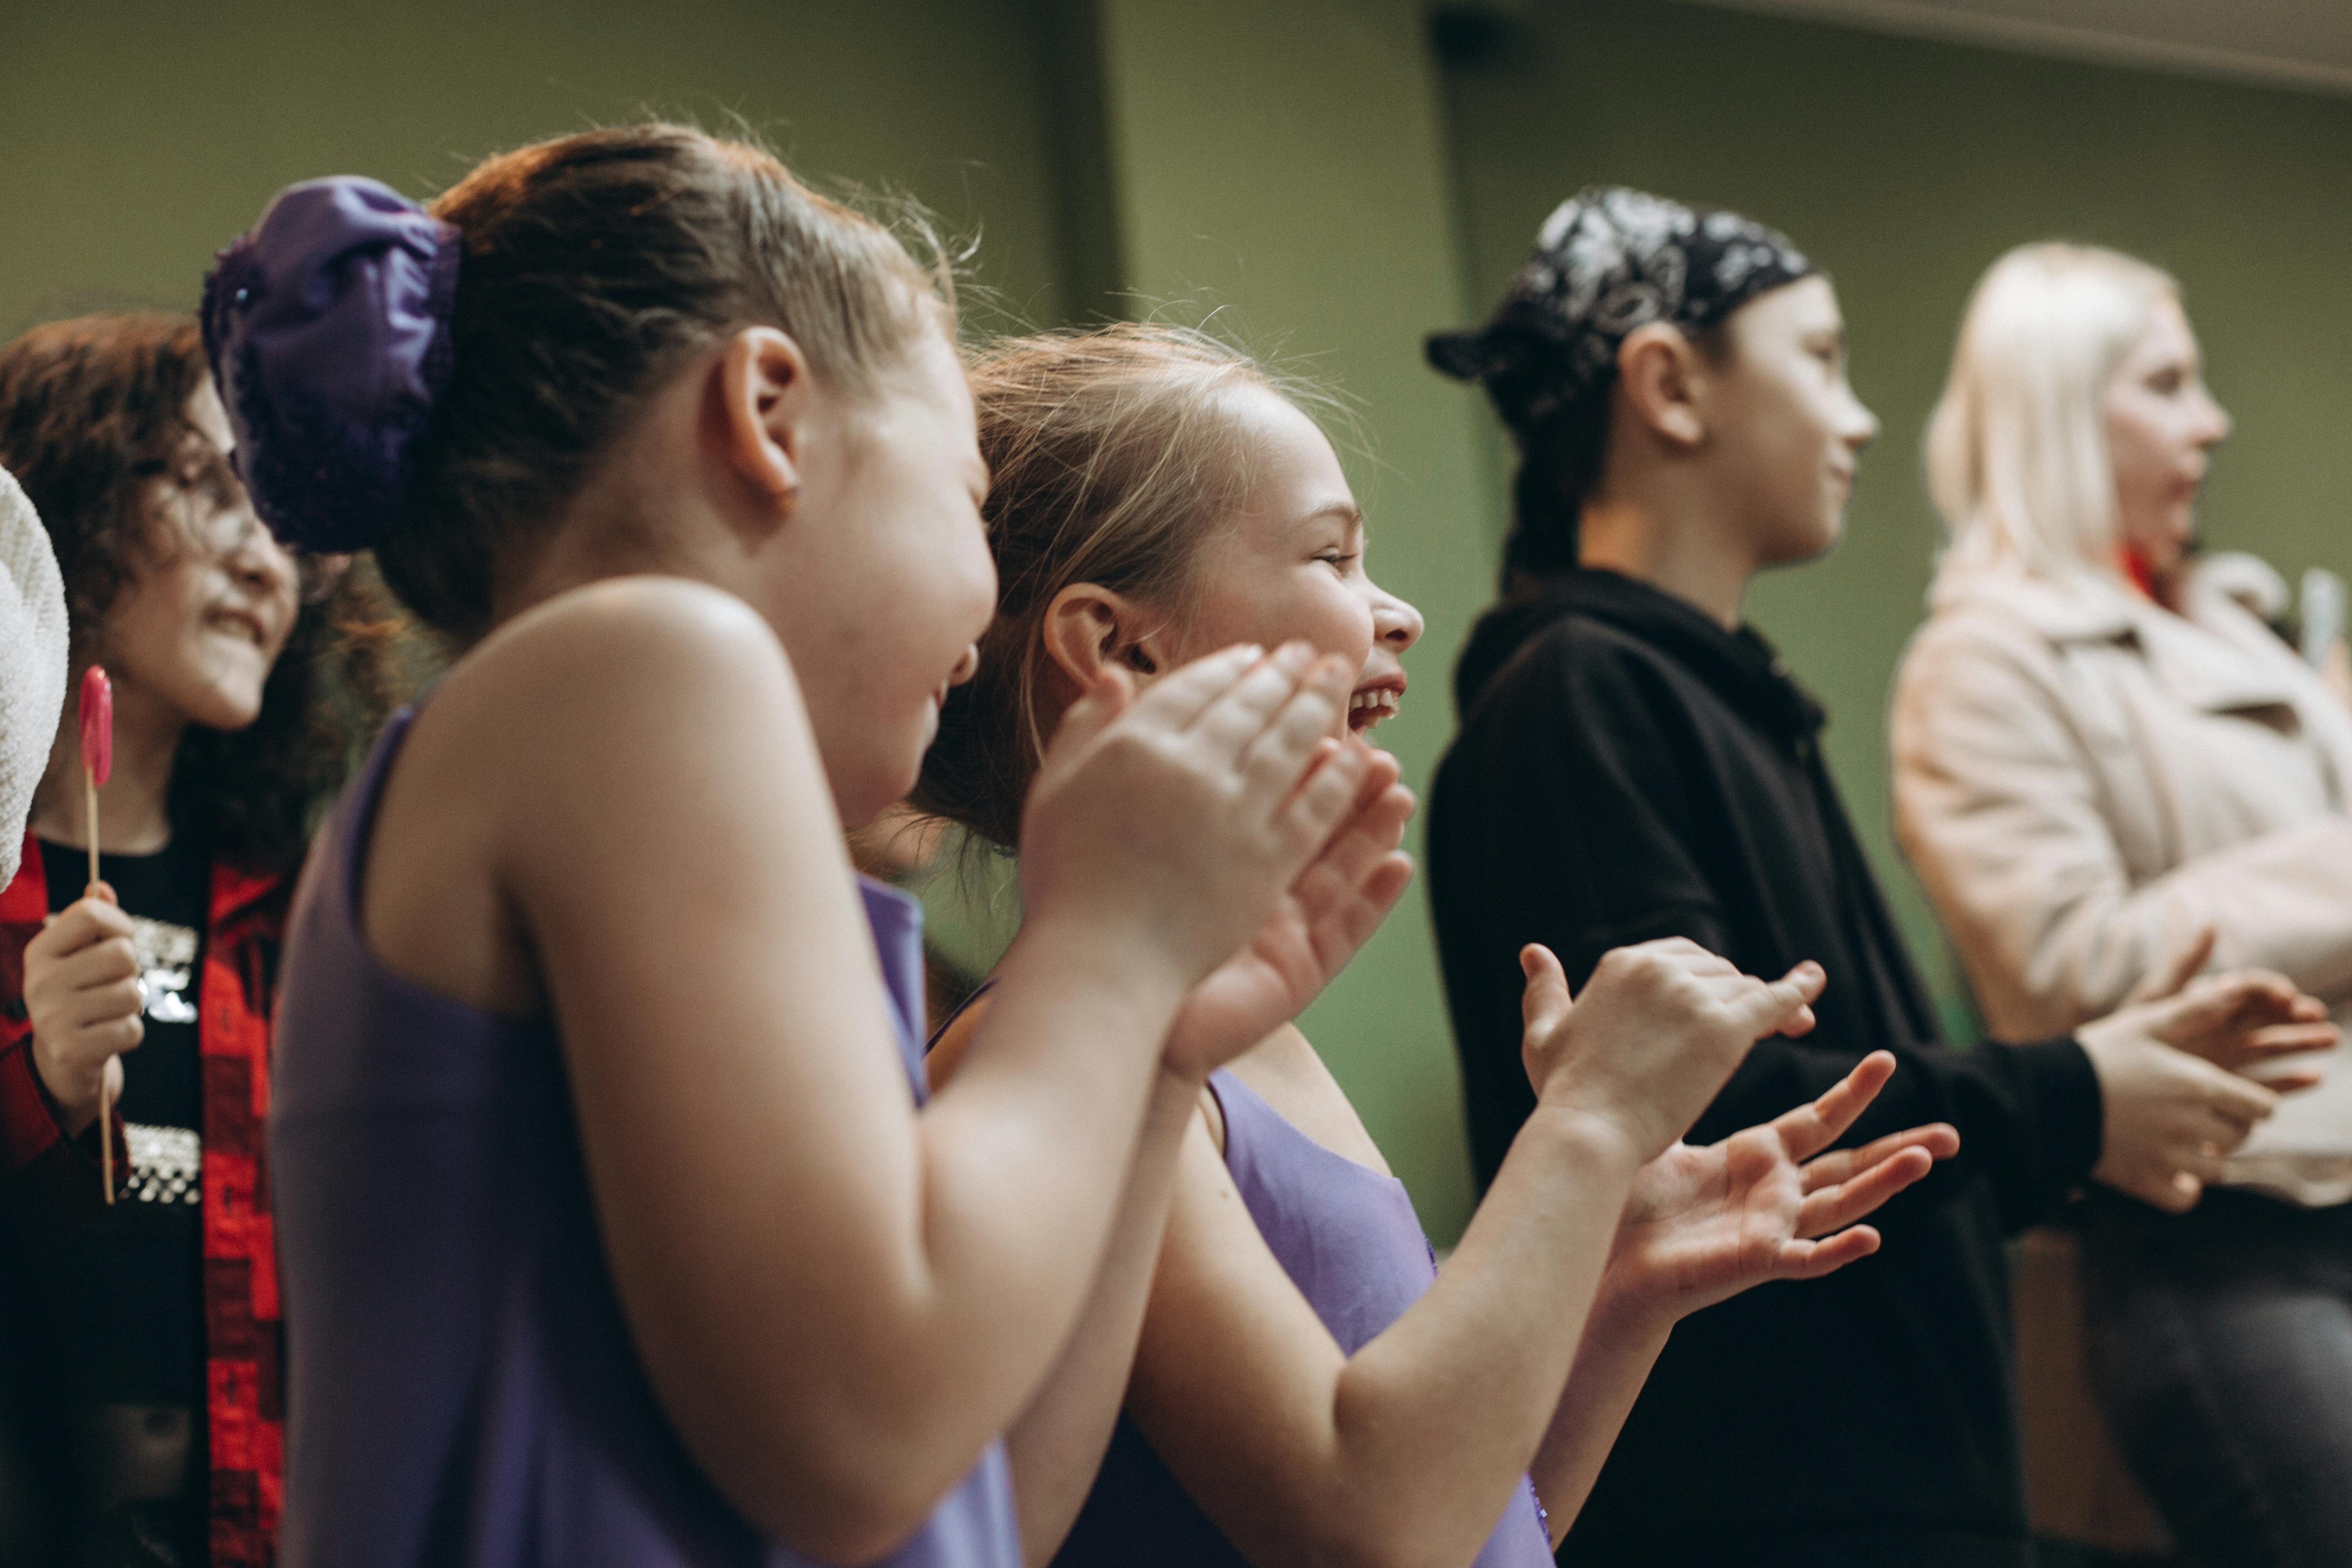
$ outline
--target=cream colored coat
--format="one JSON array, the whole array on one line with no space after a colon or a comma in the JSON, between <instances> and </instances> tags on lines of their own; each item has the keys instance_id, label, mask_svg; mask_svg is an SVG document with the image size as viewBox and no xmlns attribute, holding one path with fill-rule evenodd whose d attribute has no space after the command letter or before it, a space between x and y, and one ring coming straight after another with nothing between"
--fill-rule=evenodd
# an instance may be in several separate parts
<instances>
[{"instance_id":1,"label":"cream colored coat","mask_svg":"<svg viewBox=\"0 0 2352 1568\"><path fill-rule=\"evenodd\" d=\"M2352 713L2266 626L2224 594L2190 590L2185 616L2155 606L2116 582L2062 585L2019 576L1988 576L1938 584L1929 621L1914 638L1898 678L1891 722L1896 832L1961 956L1990 1033L2008 1038L2048 1037L2112 1011L2144 977L2166 967L2210 924L2219 936L2210 968L2271 967L2352 1016ZM2289 1098L2230 1163L2228 1181L2314 1205L2352 1199L2352 1045L2338 1048L2322 1088Z\"/></svg>"}]
</instances>

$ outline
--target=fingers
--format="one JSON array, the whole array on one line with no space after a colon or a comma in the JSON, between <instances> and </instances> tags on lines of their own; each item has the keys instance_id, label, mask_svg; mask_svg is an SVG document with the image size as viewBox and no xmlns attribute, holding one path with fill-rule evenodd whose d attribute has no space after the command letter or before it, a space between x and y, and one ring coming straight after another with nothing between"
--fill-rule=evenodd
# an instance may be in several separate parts
<instances>
[{"instance_id":1,"label":"fingers","mask_svg":"<svg viewBox=\"0 0 2352 1568\"><path fill-rule=\"evenodd\" d=\"M125 1054L137 1049L143 1041L143 1019L135 1010L126 1015L117 1014L92 1020L80 1026L79 1031L81 1039L96 1049L110 1056Z\"/></svg>"},{"instance_id":2,"label":"fingers","mask_svg":"<svg viewBox=\"0 0 2352 1568\"><path fill-rule=\"evenodd\" d=\"M1307 643L1290 642L1248 667L1202 704L1183 727L1223 759L1237 758L1288 710L1302 685L1324 673L1325 663ZM1334 725L1328 721L1308 733L1308 742L1331 732Z\"/></svg>"},{"instance_id":3,"label":"fingers","mask_svg":"<svg viewBox=\"0 0 2352 1568\"><path fill-rule=\"evenodd\" d=\"M1131 707L1136 697L1132 679L1125 669L1114 666L1106 668L1092 686L1065 713L1055 730L1052 742L1055 749L1081 749Z\"/></svg>"},{"instance_id":4,"label":"fingers","mask_svg":"<svg viewBox=\"0 0 2352 1568\"><path fill-rule=\"evenodd\" d=\"M1877 1251L1882 1242L1879 1233L1869 1226L1857 1226L1821 1241L1801 1240L1780 1243L1770 1268L1773 1278L1783 1279L1808 1279L1821 1278Z\"/></svg>"},{"instance_id":5,"label":"fingers","mask_svg":"<svg viewBox=\"0 0 2352 1568\"><path fill-rule=\"evenodd\" d=\"M2267 1118L2275 1108L2277 1095L2266 1088L2194 1058L2182 1066L2195 1070L2192 1081L2201 1087L2206 1107L2232 1125L2250 1131L2254 1124Z\"/></svg>"},{"instance_id":6,"label":"fingers","mask_svg":"<svg viewBox=\"0 0 2352 1568\"><path fill-rule=\"evenodd\" d=\"M1529 1039L1548 1038L1566 1022L1572 1005L1565 973L1555 954L1543 944L1530 943L1520 950L1519 959L1526 980L1522 1005L1525 1033Z\"/></svg>"},{"instance_id":7,"label":"fingers","mask_svg":"<svg viewBox=\"0 0 2352 1568\"><path fill-rule=\"evenodd\" d=\"M2269 972L2249 970L2221 978L2214 983L2218 996L2214 1023L2221 1026L2252 1030L2270 1021L2315 1022L2326 1016L2325 1005L2304 993L2287 977Z\"/></svg>"},{"instance_id":8,"label":"fingers","mask_svg":"<svg viewBox=\"0 0 2352 1568\"><path fill-rule=\"evenodd\" d=\"M2287 1056L2333 1049L2340 1041L2341 1032L2333 1023L2298 1022L2264 1026L2248 1033L2242 1045L2244 1060L2256 1063Z\"/></svg>"},{"instance_id":9,"label":"fingers","mask_svg":"<svg viewBox=\"0 0 2352 1568\"><path fill-rule=\"evenodd\" d=\"M1826 975L1818 963L1806 960L1778 981L1762 984L1749 981L1737 1005L1743 1023L1753 1023L1752 1038L1777 1033L1801 1034L1811 1029L1813 1020L1809 1004L1822 994Z\"/></svg>"},{"instance_id":10,"label":"fingers","mask_svg":"<svg viewBox=\"0 0 2352 1568\"><path fill-rule=\"evenodd\" d=\"M84 1028L121 1018L136 1018L142 1010L143 1001L139 981L134 977L77 990L68 1001L70 1025Z\"/></svg>"},{"instance_id":11,"label":"fingers","mask_svg":"<svg viewBox=\"0 0 2352 1568\"><path fill-rule=\"evenodd\" d=\"M1333 906L1355 895L1374 868L1397 848L1416 803L1412 792L1394 783L1396 763L1380 753L1372 753L1355 809L1297 879L1295 889L1313 919L1317 910ZM1376 784L1381 786L1367 799L1367 791Z\"/></svg>"},{"instance_id":12,"label":"fingers","mask_svg":"<svg viewBox=\"0 0 2352 1568\"><path fill-rule=\"evenodd\" d=\"M134 942L128 935L109 937L88 945L57 962L49 984L58 991L78 994L127 981L134 984L140 969Z\"/></svg>"},{"instance_id":13,"label":"fingers","mask_svg":"<svg viewBox=\"0 0 2352 1568\"><path fill-rule=\"evenodd\" d=\"M1357 895L1338 917L1341 934L1349 940L1350 946L1358 945L1379 925L1411 882L1415 865L1411 857L1400 851L1392 851L1382 858L1358 884Z\"/></svg>"},{"instance_id":14,"label":"fingers","mask_svg":"<svg viewBox=\"0 0 2352 1568\"><path fill-rule=\"evenodd\" d=\"M1349 797L1371 749L1359 745L1341 747L1332 735L1344 715L1349 673L1344 661L1334 657L1314 659L1271 715L1235 743L1230 739L1241 727L1242 701L1218 703L1195 727L1195 733L1209 737L1221 751L1231 744L1247 784L1278 803L1286 798L1308 766L1307 759L1325 747L1334 753L1321 767L1345 757L1354 759ZM1234 688L1237 694L1252 685L1255 675Z\"/></svg>"},{"instance_id":15,"label":"fingers","mask_svg":"<svg viewBox=\"0 0 2352 1568\"><path fill-rule=\"evenodd\" d=\"M1809 1194L1802 1201L1798 1215L1797 1234L1801 1237L1818 1237L1843 1228L1878 1208L1895 1194L1926 1176L1936 1162L1927 1149L1913 1145L1872 1164L1853 1179Z\"/></svg>"},{"instance_id":16,"label":"fingers","mask_svg":"<svg viewBox=\"0 0 2352 1568\"><path fill-rule=\"evenodd\" d=\"M2168 1015L2158 1031L2162 1038L2227 1065L2244 1050L2248 1036L2267 1026L2289 1024L2322 1025L2327 1017L2326 1005L2305 994L2284 976L2263 971L2244 971L2201 980L2172 999L2162 1011Z\"/></svg>"},{"instance_id":17,"label":"fingers","mask_svg":"<svg viewBox=\"0 0 2352 1568\"><path fill-rule=\"evenodd\" d=\"M1949 1159L1958 1152L1962 1142L1956 1129L1946 1123L1931 1123L1884 1136L1857 1149L1830 1152L1809 1161L1802 1166L1803 1192L1809 1193L1843 1183L1905 1149L1917 1147L1935 1160Z\"/></svg>"},{"instance_id":18,"label":"fingers","mask_svg":"<svg viewBox=\"0 0 2352 1568\"><path fill-rule=\"evenodd\" d=\"M1867 1056L1843 1079L1808 1106L1798 1107L1770 1123L1791 1159L1802 1163L1837 1141L1862 1113L1895 1071L1895 1059L1891 1052L1876 1051Z\"/></svg>"},{"instance_id":19,"label":"fingers","mask_svg":"<svg viewBox=\"0 0 2352 1568\"><path fill-rule=\"evenodd\" d=\"M1154 683L1133 701L1134 709L1171 729L1188 729L1247 675L1271 662L1259 646L1243 643L1184 665Z\"/></svg>"},{"instance_id":20,"label":"fingers","mask_svg":"<svg viewBox=\"0 0 2352 1568\"><path fill-rule=\"evenodd\" d=\"M2202 970L2210 960L2218 940L2218 926L2208 921L2169 963L2148 972L2126 998L2126 1004L2169 996L2179 990Z\"/></svg>"},{"instance_id":21,"label":"fingers","mask_svg":"<svg viewBox=\"0 0 2352 1568\"><path fill-rule=\"evenodd\" d=\"M2285 1095L2306 1091L2325 1081L2327 1075L2325 1069L2315 1066L2265 1073L2258 1081L2275 1094Z\"/></svg>"},{"instance_id":22,"label":"fingers","mask_svg":"<svg viewBox=\"0 0 2352 1568\"><path fill-rule=\"evenodd\" d=\"M47 957L60 959L86 949L94 942L117 938L129 942L133 931L129 916L110 900L111 889L106 900L86 896L49 920L34 942L41 943Z\"/></svg>"},{"instance_id":23,"label":"fingers","mask_svg":"<svg viewBox=\"0 0 2352 1568\"><path fill-rule=\"evenodd\" d=\"M1370 757L1368 748L1340 746L1315 767L1287 803L1280 805L1277 826L1297 850L1307 855L1328 844L1357 795ZM1289 772L1296 773L1296 764L1313 753L1316 742L1311 741L1300 752ZM1289 774L1264 780L1272 789L1287 783Z\"/></svg>"},{"instance_id":24,"label":"fingers","mask_svg":"<svg viewBox=\"0 0 2352 1568\"><path fill-rule=\"evenodd\" d=\"M1411 792L1395 784L1395 759L1367 750L1366 781L1359 791L1357 809L1294 883L1293 892L1308 928L1308 941L1327 973L1335 973L1381 923L1411 880L1413 861L1396 848L1415 803Z\"/></svg>"}]
</instances>

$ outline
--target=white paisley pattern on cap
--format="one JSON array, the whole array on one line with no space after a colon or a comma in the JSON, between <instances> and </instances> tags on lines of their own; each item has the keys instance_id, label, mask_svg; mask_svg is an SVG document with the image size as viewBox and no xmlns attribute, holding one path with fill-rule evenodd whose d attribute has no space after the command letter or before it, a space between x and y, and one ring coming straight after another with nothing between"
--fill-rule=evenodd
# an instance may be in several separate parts
<instances>
[{"instance_id":1,"label":"white paisley pattern on cap","mask_svg":"<svg viewBox=\"0 0 2352 1568\"><path fill-rule=\"evenodd\" d=\"M1449 375L1484 381L1507 422L1523 428L1612 376L1620 343L1637 329L1660 321L1696 330L1713 325L1753 296L1811 274L1811 266L1785 237L1733 212L1692 207L1654 195L1619 187L1591 187L1552 210L1538 233L1536 247L1488 324L1476 331L1437 334L1430 342L1432 362Z\"/></svg>"}]
</instances>

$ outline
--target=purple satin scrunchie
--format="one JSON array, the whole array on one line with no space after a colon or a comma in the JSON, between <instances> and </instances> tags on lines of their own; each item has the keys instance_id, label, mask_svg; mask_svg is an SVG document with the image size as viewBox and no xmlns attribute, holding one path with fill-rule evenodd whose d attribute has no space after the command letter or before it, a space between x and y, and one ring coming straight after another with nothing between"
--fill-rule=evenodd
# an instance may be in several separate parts
<instances>
[{"instance_id":1,"label":"purple satin scrunchie","mask_svg":"<svg viewBox=\"0 0 2352 1568\"><path fill-rule=\"evenodd\" d=\"M457 232L378 181L337 175L291 185L276 196L254 228L221 252L205 280L202 313L205 347L236 437L235 463L264 521L282 543L317 552L344 552L373 546L401 511L419 443L451 370L450 325L461 247Z\"/></svg>"}]
</instances>

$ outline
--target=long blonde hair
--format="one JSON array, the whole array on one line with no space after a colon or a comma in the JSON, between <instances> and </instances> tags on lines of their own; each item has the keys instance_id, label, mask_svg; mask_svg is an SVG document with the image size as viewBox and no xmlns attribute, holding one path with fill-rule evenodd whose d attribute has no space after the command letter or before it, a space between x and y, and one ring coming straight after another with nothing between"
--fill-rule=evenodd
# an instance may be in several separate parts
<instances>
[{"instance_id":1,"label":"long blonde hair","mask_svg":"<svg viewBox=\"0 0 2352 1568\"><path fill-rule=\"evenodd\" d=\"M2152 265L2104 247L2042 242L2011 249L1990 268L1974 290L1961 327L1948 384L1929 422L1925 453L1930 494L1949 531L1937 581L1998 570L2053 580L2115 571L2116 509L2114 476L2104 426L2103 400L2109 382L2163 301L2179 297L2176 280Z\"/></svg>"}]
</instances>

